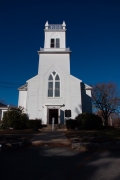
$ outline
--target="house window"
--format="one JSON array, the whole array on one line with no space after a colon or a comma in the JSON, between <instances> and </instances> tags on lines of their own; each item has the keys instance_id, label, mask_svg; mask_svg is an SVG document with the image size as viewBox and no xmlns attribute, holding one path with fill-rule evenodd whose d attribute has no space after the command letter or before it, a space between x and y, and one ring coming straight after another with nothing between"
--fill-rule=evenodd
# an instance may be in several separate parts
<instances>
[{"instance_id":1,"label":"house window","mask_svg":"<svg viewBox=\"0 0 120 180\"><path fill-rule=\"evenodd\" d=\"M1 119L2 120L4 116L4 114L5 114L7 110L2 110Z\"/></svg>"},{"instance_id":2,"label":"house window","mask_svg":"<svg viewBox=\"0 0 120 180\"><path fill-rule=\"evenodd\" d=\"M52 48L60 48L60 39L58 38L54 39L51 39L50 46Z\"/></svg>"},{"instance_id":3,"label":"house window","mask_svg":"<svg viewBox=\"0 0 120 180\"><path fill-rule=\"evenodd\" d=\"M50 74L50 75L48 79L48 97L60 97L60 78L58 74L54 71Z\"/></svg>"}]
</instances>

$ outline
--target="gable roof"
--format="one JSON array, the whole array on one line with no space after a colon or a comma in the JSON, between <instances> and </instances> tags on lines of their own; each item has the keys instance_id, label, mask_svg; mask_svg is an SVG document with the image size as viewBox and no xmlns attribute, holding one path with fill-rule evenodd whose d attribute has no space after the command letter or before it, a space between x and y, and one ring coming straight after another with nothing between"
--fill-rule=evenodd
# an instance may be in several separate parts
<instances>
[{"instance_id":1,"label":"gable roof","mask_svg":"<svg viewBox=\"0 0 120 180\"><path fill-rule=\"evenodd\" d=\"M27 86L28 84L27 83L23 85L18 88L19 91L26 91L27 90Z\"/></svg>"},{"instance_id":2,"label":"gable roof","mask_svg":"<svg viewBox=\"0 0 120 180\"><path fill-rule=\"evenodd\" d=\"M0 107L6 107L8 106L0 102Z\"/></svg>"},{"instance_id":3,"label":"gable roof","mask_svg":"<svg viewBox=\"0 0 120 180\"><path fill-rule=\"evenodd\" d=\"M92 87L82 82L81 85L81 89L84 90L92 90Z\"/></svg>"}]
</instances>

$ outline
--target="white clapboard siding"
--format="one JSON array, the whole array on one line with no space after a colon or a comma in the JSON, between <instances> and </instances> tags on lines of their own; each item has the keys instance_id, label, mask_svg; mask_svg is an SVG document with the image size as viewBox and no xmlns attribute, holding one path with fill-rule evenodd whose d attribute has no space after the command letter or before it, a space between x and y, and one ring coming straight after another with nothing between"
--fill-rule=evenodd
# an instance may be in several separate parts
<instances>
[{"instance_id":1,"label":"white clapboard siding","mask_svg":"<svg viewBox=\"0 0 120 180\"><path fill-rule=\"evenodd\" d=\"M27 91L19 91L19 95L18 104L18 108L19 106L24 107L24 111L26 112L26 108L27 98Z\"/></svg>"},{"instance_id":2,"label":"white clapboard siding","mask_svg":"<svg viewBox=\"0 0 120 180\"><path fill-rule=\"evenodd\" d=\"M70 101L72 113L72 118L75 118L78 114L82 113L82 109L81 94L81 80L78 79L71 75L70 78L71 82L70 93Z\"/></svg>"},{"instance_id":3,"label":"white clapboard siding","mask_svg":"<svg viewBox=\"0 0 120 180\"><path fill-rule=\"evenodd\" d=\"M37 105L38 91L38 76L35 76L35 77L27 81L28 83L28 89L27 104L27 112L29 116L30 119L34 119L37 118Z\"/></svg>"},{"instance_id":4,"label":"white clapboard siding","mask_svg":"<svg viewBox=\"0 0 120 180\"><path fill-rule=\"evenodd\" d=\"M64 21L63 24L48 24L48 22L46 22L44 31L45 35L44 44L44 48L40 48L39 52L38 50L39 60L38 71L38 75L32 78L27 81L27 90L25 91L20 91L19 89L19 100L18 105L24 106L26 109L27 114L28 114L30 119L34 119L36 118L41 119L43 124L45 124L48 122L49 114L49 106L58 109L60 120L60 122L65 123L64 118L64 112L66 109L70 109L72 113L72 118L75 118L78 114L84 112L82 111L91 112L91 87L85 84L79 79L71 75L70 74L70 54L71 52L69 48L66 48L66 25ZM48 97L48 79L49 75L54 71L59 74L60 80L60 97ZM50 40L54 38L54 43ZM60 42L59 47L58 46L57 42ZM53 44L50 43L52 42Z\"/></svg>"}]
</instances>

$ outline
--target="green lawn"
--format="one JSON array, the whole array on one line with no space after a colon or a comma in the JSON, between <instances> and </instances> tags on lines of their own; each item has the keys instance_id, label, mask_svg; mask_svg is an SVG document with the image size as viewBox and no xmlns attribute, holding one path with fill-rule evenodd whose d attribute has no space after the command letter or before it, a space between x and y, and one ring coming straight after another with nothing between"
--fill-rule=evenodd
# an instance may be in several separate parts
<instances>
[{"instance_id":1,"label":"green lawn","mask_svg":"<svg viewBox=\"0 0 120 180\"><path fill-rule=\"evenodd\" d=\"M81 137L88 136L92 136L93 134L97 134L98 136L107 137L113 140L120 140L120 129L114 128L109 129L108 127L108 129L98 130L82 130L76 131L74 130L66 131L65 134L69 140L69 138L79 137L77 136Z\"/></svg>"}]
</instances>

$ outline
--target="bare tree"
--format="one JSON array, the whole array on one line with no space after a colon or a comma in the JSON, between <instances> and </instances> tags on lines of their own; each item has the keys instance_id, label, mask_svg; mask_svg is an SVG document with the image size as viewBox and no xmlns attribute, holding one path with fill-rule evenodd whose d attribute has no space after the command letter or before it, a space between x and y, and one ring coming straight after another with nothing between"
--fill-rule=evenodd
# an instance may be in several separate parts
<instances>
[{"instance_id":1,"label":"bare tree","mask_svg":"<svg viewBox=\"0 0 120 180\"><path fill-rule=\"evenodd\" d=\"M108 82L110 83L102 83L94 85L92 91L92 97L93 107L95 107L95 108L100 110L101 112L101 116L103 117L105 125L108 126L108 119L111 114L118 111L120 107L120 90L118 90L118 88L116 84L114 83Z\"/></svg>"}]
</instances>

